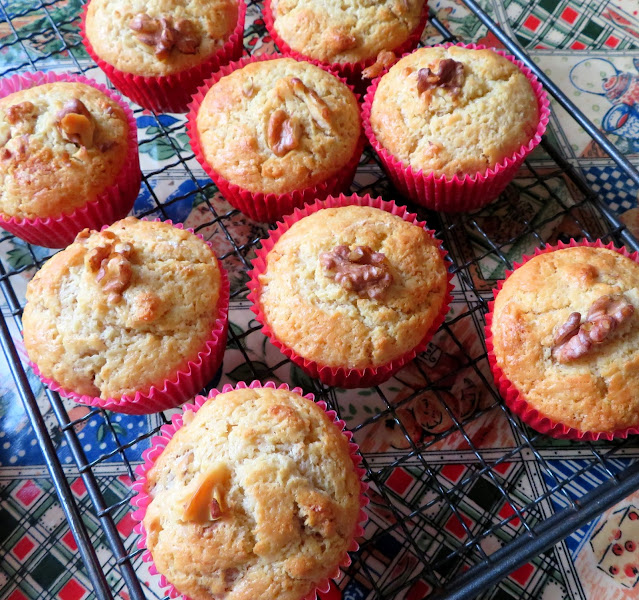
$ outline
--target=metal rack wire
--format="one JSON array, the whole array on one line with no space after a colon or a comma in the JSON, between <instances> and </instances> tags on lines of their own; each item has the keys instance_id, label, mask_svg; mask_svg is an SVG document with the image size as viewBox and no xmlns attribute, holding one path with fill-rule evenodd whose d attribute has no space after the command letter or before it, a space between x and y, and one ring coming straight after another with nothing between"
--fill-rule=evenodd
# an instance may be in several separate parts
<instances>
[{"instance_id":1,"label":"metal rack wire","mask_svg":"<svg viewBox=\"0 0 639 600\"><path fill-rule=\"evenodd\" d=\"M451 253L456 281L455 298L464 308L450 314L435 339L456 349L459 361L433 377L428 352L414 361L413 368L423 384L400 401L394 401L383 386L370 391L378 409L352 429L358 442L379 426L398 432L395 450L381 461L377 453L362 451L372 494L371 517L361 546L337 587L355 597L380 598L423 597L431 593L442 599L497 598L495 583L639 487L639 464L625 465L623 472L614 461L635 445L633 440L573 445L583 465L567 476L553 468L546 440L511 416L492 385L484 350L458 334L462 325L480 332L494 277L512 266L505 252L515 245L528 249L549 242L558 222L578 237L599 238L639 250L639 244L588 187L581 176L545 139L542 145L545 154L543 171L527 161L525 178L517 180L496 203L472 215L443 216L408 205L426 219ZM136 575L141 552L121 538L115 519L127 510L129 496L111 504L98 484L97 469L114 457L120 458L132 480L137 456L131 449L151 437L168 418L161 414L153 427L123 444L111 413L96 409L72 421L58 395L45 391L84 482L130 598L140 600L151 594ZM11 320L0 319L0 340L98 598L107 599L113 596L64 475L57 452L11 336L10 326L19 329L22 304L14 288L15 278L25 270L42 266L43 258L29 246L30 260L16 269L0 262L0 283ZM59 20L55 9L70 0L0 4L0 27L6 27L0 51L14 49L25 58L0 72L1 77L19 70L41 70L52 56L63 54L72 61L74 73L85 73L95 66L79 57L80 40L77 31L77 18ZM168 218L167 208L195 192L163 201L154 191L151 179L170 168L181 167L205 201L210 219L199 228L224 237L230 248L220 260L239 260L248 271L250 251L259 243L259 236L238 240L229 224L236 211L220 210L212 183L202 185L191 168L193 154L175 142L174 136L184 128L181 121L167 127L158 116L152 116L158 133L140 140L141 145L163 139L175 150L176 162L143 176L143 186L153 203L141 216L155 214ZM258 326L239 332L230 329L229 345L241 353L252 377L267 380L289 364L282 356L267 366L255 364L247 350L262 341ZM439 403L446 426L416 437L406 416L425 396ZM113 442L113 449L89 461L76 432L76 426L98 419ZM469 414L461 414L446 391L447 381L471 377L481 389L482 400ZM499 418L506 419L516 443L507 449L493 448L476 441L476 424ZM391 186L371 150L366 150L360 166L374 180L356 191L402 200ZM537 469L546 487L528 496L519 492L515 478L503 476L508 469ZM347 410L346 394L308 380L306 386L342 416ZM514 54L547 79L472 1L466 3ZM404 568L401 577L390 578L377 570L378 554L390 548ZM639 175L581 114L577 116L628 175L639 182ZM570 485L580 477L595 471L606 481L589 494L576 495ZM38 11L39 29L21 37L14 23ZM413 488L399 494L393 480L397 473L412 474ZM542 216L532 217L521 209L522 202L542 203L546 208ZM442 445L454 437L459 440L458 458L443 457ZM432 14L429 22L444 42L455 39ZM46 39L46 51L34 56L28 46L36 35ZM241 300L247 292L244 285L232 291L232 299ZM568 101L551 82L544 81L556 97ZM508 231L495 227L495 220L508 219ZM451 522L457 523L457 537L445 533ZM573 196L561 195L558 188L572 185ZM446 475L445 465L456 467L457 478ZM489 264L492 278L477 277ZM256 14L260 2L250 2L249 14ZM496 514L492 509L497 503L506 509Z\"/></svg>"}]
</instances>

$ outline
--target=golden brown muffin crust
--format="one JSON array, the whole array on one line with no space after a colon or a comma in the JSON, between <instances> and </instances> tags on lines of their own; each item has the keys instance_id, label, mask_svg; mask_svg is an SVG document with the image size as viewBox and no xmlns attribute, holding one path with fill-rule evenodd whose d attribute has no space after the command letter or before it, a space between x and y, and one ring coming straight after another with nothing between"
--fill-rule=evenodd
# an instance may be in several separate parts
<instances>
[{"instance_id":1,"label":"golden brown muffin crust","mask_svg":"<svg viewBox=\"0 0 639 600\"><path fill-rule=\"evenodd\" d=\"M328 63L360 62L377 56L380 51L393 50L404 43L419 24L425 0L273 0L272 5L275 30L291 48L306 56Z\"/></svg>"},{"instance_id":2,"label":"golden brown muffin crust","mask_svg":"<svg viewBox=\"0 0 639 600\"><path fill-rule=\"evenodd\" d=\"M30 358L45 376L53 379L63 387L80 394L116 398L139 391L146 392L151 385L160 385L190 360L195 360L210 335L217 316L217 305L220 293L220 273L216 259L207 244L192 234L165 223L140 221L130 216L100 233L94 232L87 238L80 234L74 243L48 261L27 286L27 302L23 318L25 348ZM111 261L100 278L100 272L105 266L104 259Z\"/></svg>"},{"instance_id":3,"label":"golden brown muffin crust","mask_svg":"<svg viewBox=\"0 0 639 600\"><path fill-rule=\"evenodd\" d=\"M29 218L56 216L65 213L94 200L109 186L113 184L127 157L129 127L125 113L118 104L100 91L86 84L74 82L54 82L19 91L0 99L0 211L6 216ZM61 126L61 114L68 111L73 101L80 101L90 115L80 122L81 137L69 136ZM74 126L73 121L65 121L69 126Z\"/></svg>"},{"instance_id":4,"label":"golden brown muffin crust","mask_svg":"<svg viewBox=\"0 0 639 600\"><path fill-rule=\"evenodd\" d=\"M329 73L309 63L284 58L249 64L220 79L208 92L197 114L197 128L204 157L214 170L233 183L254 193L286 193L321 183L347 165L354 155L362 131L356 98L347 86Z\"/></svg>"},{"instance_id":5,"label":"golden brown muffin crust","mask_svg":"<svg viewBox=\"0 0 639 600\"><path fill-rule=\"evenodd\" d=\"M194 416L187 411L185 418L186 425L178 430L148 474L148 492L152 498L144 519L148 548L158 569L181 592L196 600L210 600L223 597L227 600L298 600L331 573L347 549L357 526L360 484L351 459L347 440L317 405L293 392L264 388L237 390L221 394L205 403ZM208 508L213 502L215 515Z\"/></svg>"},{"instance_id":6,"label":"golden brown muffin crust","mask_svg":"<svg viewBox=\"0 0 639 600\"><path fill-rule=\"evenodd\" d=\"M238 18L238 0L91 0L86 18L86 35L98 56L121 71L142 76L162 76L183 71L199 64L221 48L236 27ZM166 55L156 56L156 45L143 43L141 32L131 28L132 21L141 13L152 19L169 19L171 27L181 20L191 21L188 29L199 42L194 48L172 47ZM185 34L178 31L171 37L184 39Z\"/></svg>"},{"instance_id":7,"label":"golden brown muffin crust","mask_svg":"<svg viewBox=\"0 0 639 600\"><path fill-rule=\"evenodd\" d=\"M381 79L373 100L370 119L373 132L382 146L394 156L414 169L444 175L483 173L506 157L511 156L533 137L539 121L538 103L530 83L524 74L511 62L491 50L473 50L452 46L447 49L436 47L420 49L402 59ZM463 65L462 85L459 90L442 87L424 90L419 81L419 71L424 68L438 73L442 61L450 59Z\"/></svg>"},{"instance_id":8,"label":"golden brown muffin crust","mask_svg":"<svg viewBox=\"0 0 639 600\"><path fill-rule=\"evenodd\" d=\"M436 243L423 229L385 211L370 207L349 206L321 210L298 221L279 239L267 256L267 269L260 277L261 289L258 302L264 313L265 320L277 338L301 356L323 365L358 369L385 364L416 347L425 336L441 309L446 295L447 270ZM339 245L368 247L374 252L382 252L394 281L378 298L363 297L332 279L321 264L321 253L329 252Z\"/></svg>"},{"instance_id":9,"label":"golden brown muffin crust","mask_svg":"<svg viewBox=\"0 0 639 600\"><path fill-rule=\"evenodd\" d=\"M612 250L586 247L576 247L539 255L515 271L506 281L495 302L492 330L495 356L506 377L519 389L528 403L550 419L583 431L606 432L639 424L639 265L632 260ZM621 296L635 307L634 315L615 329L603 343L596 344L583 356L567 363L560 363L552 353L556 333L573 312L579 312L584 320L594 302L605 295Z\"/></svg>"}]
</instances>

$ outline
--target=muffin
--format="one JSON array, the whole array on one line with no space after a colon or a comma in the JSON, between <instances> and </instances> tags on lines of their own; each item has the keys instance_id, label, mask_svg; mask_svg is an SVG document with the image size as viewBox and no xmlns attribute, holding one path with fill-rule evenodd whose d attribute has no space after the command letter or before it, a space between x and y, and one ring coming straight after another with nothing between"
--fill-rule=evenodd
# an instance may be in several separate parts
<instances>
[{"instance_id":1,"label":"muffin","mask_svg":"<svg viewBox=\"0 0 639 600\"><path fill-rule=\"evenodd\" d=\"M519 67L513 59L491 50L472 47L450 46L423 48L401 59L369 89L364 109L366 133L396 185L414 200L434 209L452 211L476 208L494 199L513 177L524 158L539 142L548 118L548 102L539 85L529 71Z\"/></svg>"},{"instance_id":2,"label":"muffin","mask_svg":"<svg viewBox=\"0 0 639 600\"><path fill-rule=\"evenodd\" d=\"M48 384L50 380L66 395L83 402L125 412L140 408L159 410L182 403L209 381L219 366L225 343L228 299L228 281L209 245L197 236L169 223L140 221L130 216L99 232L82 231L73 244L50 259L28 284L23 319L25 349Z\"/></svg>"},{"instance_id":3,"label":"muffin","mask_svg":"<svg viewBox=\"0 0 639 600\"><path fill-rule=\"evenodd\" d=\"M639 268L634 255L631 259L625 252L598 243L551 248L527 260L506 279L496 295L487 330L493 372L508 403L527 423L539 430L556 436L595 439L600 436L609 437L639 425Z\"/></svg>"},{"instance_id":4,"label":"muffin","mask_svg":"<svg viewBox=\"0 0 639 600\"><path fill-rule=\"evenodd\" d=\"M285 54L314 59L337 68L344 76L359 75L364 68L374 63L380 54L394 51L398 56L416 47L426 22L427 14L426 0L381 0L377 2L367 2L332 0L320 3L309 0L266 0L264 8L265 23L278 46Z\"/></svg>"},{"instance_id":5,"label":"muffin","mask_svg":"<svg viewBox=\"0 0 639 600\"><path fill-rule=\"evenodd\" d=\"M140 175L135 124L131 111L101 85L81 77L37 73L32 75L18 75L3 81L0 85L0 225L29 242L55 247L70 243L78 232L87 227L98 227L122 217L131 209L139 189Z\"/></svg>"},{"instance_id":6,"label":"muffin","mask_svg":"<svg viewBox=\"0 0 639 600\"><path fill-rule=\"evenodd\" d=\"M202 89L194 100L189 119L189 131L196 156L231 204L256 220L273 221L309 200L325 197L350 185L362 150L361 125L357 100L349 87L337 77L316 65L287 58L263 56L258 59L248 58L225 69Z\"/></svg>"},{"instance_id":7,"label":"muffin","mask_svg":"<svg viewBox=\"0 0 639 600\"><path fill-rule=\"evenodd\" d=\"M443 319L448 307L449 276L440 243L404 210L376 198L343 197L308 207L288 218L264 244L250 272L253 308L270 339L308 373L326 383L348 387L370 386L385 380L423 349Z\"/></svg>"},{"instance_id":8,"label":"muffin","mask_svg":"<svg viewBox=\"0 0 639 600\"><path fill-rule=\"evenodd\" d=\"M363 496L348 439L319 405L284 386L277 390L272 383L262 388L253 383L250 389L241 383L236 390L227 385L222 393L213 392L211 399L200 398L164 434L149 452L136 488L140 493L133 503L143 508L133 515L142 520L149 554L145 555L173 587L175 592L196 600L211 600L215 598L263 600L299 600L323 585L340 564L348 564L347 550L357 548L352 539L358 534Z\"/></svg>"},{"instance_id":9,"label":"muffin","mask_svg":"<svg viewBox=\"0 0 639 600\"><path fill-rule=\"evenodd\" d=\"M221 66L241 56L246 5L243 0L161 0L151 3L140 0L91 0L84 12L83 37L87 50L117 88L134 101L145 108L158 111L185 112L190 99L204 79Z\"/></svg>"}]
</instances>

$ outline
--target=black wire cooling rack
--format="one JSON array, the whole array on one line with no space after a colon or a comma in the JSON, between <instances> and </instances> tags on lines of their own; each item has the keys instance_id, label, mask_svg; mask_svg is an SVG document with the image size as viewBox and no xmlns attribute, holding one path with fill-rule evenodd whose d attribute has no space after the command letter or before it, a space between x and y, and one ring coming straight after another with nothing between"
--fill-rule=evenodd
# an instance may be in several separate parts
<instances>
[{"instance_id":1,"label":"black wire cooling rack","mask_svg":"<svg viewBox=\"0 0 639 600\"><path fill-rule=\"evenodd\" d=\"M450 600L475 597L503 599L540 597L529 590L515 597L497 582L532 559L539 569L553 569L553 559L542 553L639 487L639 465L629 459L622 470L615 461L620 457L637 455L635 439L603 443L565 443L579 460L579 467L566 474L552 467L553 445L510 415L492 385L483 345L477 350L459 333L467 324L481 331L493 281L512 265L506 254L514 247L528 250L565 237L599 238L637 250L639 244L589 188L582 177L546 139L540 161L525 166L524 175L513 183L495 204L471 215L443 216L408 205L426 219L451 253L456 281L455 298L464 307L451 312L435 339L457 349L458 361L434 378L429 368L432 349L414 361L413 368L424 384L398 403L391 400L384 387L370 390L378 409L352 429L358 442L380 427L397 432L394 453L385 461L363 448L363 460L371 490L370 520L358 551L337 585L346 598L437 598ZM116 526L132 495L113 502L99 483L99 468L118 454L131 478L135 477L129 449L154 435L168 418L160 413L157 426L122 444L112 413L96 409L72 422L58 394L45 392L76 464L116 562L120 596L138 600L154 596L135 574L142 558L134 543L123 540ZM9 329L20 330L21 302L13 284L24 270L40 267L44 260L29 246L29 260L16 269L0 262L0 283L8 308L9 320L0 319L0 337L5 355L98 598L112 599L113 581L107 580L53 444ZM72 72L84 73L96 67L79 55L78 18L60 19L57 8L79 0L23 2L1 0L0 5L0 57L10 49L19 50L25 61L0 70L0 75L45 68L52 56L62 54L72 63ZM153 202L146 214L167 216L168 203L157 196L150 180L169 168L181 167L205 199L210 218L199 230L215 227L231 247L220 260L238 260L248 271L251 252L260 239L237 240L229 224L236 211L222 211L212 200L216 191L213 184L202 185L191 169L193 154L175 142L174 136L183 130L182 120L168 128L155 116L156 134L140 139L141 145L162 138L175 150L176 161L158 171L144 173L143 185ZM474 1L465 3L507 48L535 72L548 89L633 180L639 183L639 174L560 91L482 11ZM241 352L252 377L267 380L288 363L283 357L269 365L255 364L247 351L261 336L258 326L239 333L231 329L229 345ZM98 418L116 447L89 462L75 428ZM417 401L427 397L439 403L444 424L433 428L428 435L415 435L406 416ZM356 191L404 201L391 186L369 148L359 164L369 183ZM446 390L447 381L471 377L479 384L483 399L470 413L462 415ZM475 436L476 424L505 417L516 443L505 450L484 445ZM536 469L546 486L522 493L515 478L503 474L514 465L518 470ZM307 387L343 416L348 409L344 394L308 380ZM575 490L573 482L596 471L599 485L586 494ZM442 41L455 41L446 27L431 14L429 25ZM36 29L25 34L15 25L38 13ZM47 51L34 55L29 44L37 36L45 40ZM245 40L251 48L251 37L265 35L258 21ZM455 452L441 450L455 435L460 442ZM382 555L400 570L378 569ZM411 489L397 485L397 473L412 480ZM247 292L244 285L232 291L232 299L241 300ZM260 3L250 2L249 18L258 14ZM529 212L526 206L543 205L544 211ZM482 279L488 263L493 276Z\"/></svg>"}]
</instances>

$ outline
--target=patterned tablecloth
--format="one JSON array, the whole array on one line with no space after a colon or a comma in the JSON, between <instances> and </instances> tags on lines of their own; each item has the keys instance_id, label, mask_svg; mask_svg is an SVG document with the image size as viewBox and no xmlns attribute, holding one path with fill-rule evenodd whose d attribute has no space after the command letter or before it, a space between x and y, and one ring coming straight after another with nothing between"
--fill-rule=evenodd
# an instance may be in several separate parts
<instances>
[{"instance_id":1,"label":"patterned tablecloth","mask_svg":"<svg viewBox=\"0 0 639 600\"><path fill-rule=\"evenodd\" d=\"M482 0L482 5L591 119L607 132L618 148L639 165L639 0ZM0 600L44 599L83 600L94 595L6 363L0 363ZM616 600L639 598L639 564L629 563L613 576L603 556L616 529L622 530L622 541L639 541L639 492L481 595L500 600L519 598ZM77 43L80 0L64 0L42 3L31 0L0 0L0 70L25 64L26 54L39 57L60 47L60 37L50 28L53 20L68 43ZM638 189L555 102L548 137L572 163L578 165L594 188L638 236L639 230ZM153 118L141 112L138 120L142 166L147 174L166 169L150 178L155 193L163 202L181 198L167 207L168 216L193 228L210 218L205 202L175 157L176 149L161 136ZM584 461L578 447L547 440L543 449L551 472L536 468L534 463L503 463L495 470L512 496L525 502L544 493L552 472L565 475L579 470ZM128 596L56 421L36 376L29 372L49 429L115 596L128 600ZM461 40L499 46L497 41L458 0L430 0L436 14ZM462 503L468 528L485 525L487 519L509 517L493 485L484 478L466 492ZM402 581L416 566L406 557L398 561L397 540L381 538L367 562L383 589ZM422 440L450 425L435 396L406 404L400 410L405 427ZM406 442L385 420L363 430L357 440L377 465L390 463ZM502 452L515 444L506 419L492 418L473 422L470 433L476 445ZM418 466L396 469L386 483L409 509L430 493L420 478ZM108 505L127 495L129 479L117 455L94 468ZM465 445L459 437L449 436L437 446L436 468L440 477L453 484L461 480L466 468L458 462ZM112 450L115 439L99 418L89 419L80 426L79 436L89 460ZM380 410L371 391L338 392L348 425L353 425ZM462 418L478 408L485 400L473 381L460 377L445 392ZM114 416L113 427L122 443L157 424L158 417ZM239 349L230 347L225 358L222 383L253 379ZM409 366L384 389L397 402L422 383L418 371ZM31 263L32 257L23 241L10 238L0 248L3 259L15 269ZM279 355L257 331L247 339L253 364L277 363ZM434 373L458 357L436 337L423 358ZM257 53L274 49L268 38L260 40L253 23L260 18L258 6L249 9L245 47ZM228 224L236 241L249 241L264 234L265 229L238 215ZM253 324L246 300L233 301L230 312L231 328L240 333ZM189 150L182 116L165 115L160 118L179 148ZM592 469L569 484L577 495L595 487L606 476ZM115 512L119 533L133 543L133 523L125 505ZM224 261L235 289L245 283L245 272L240 261L231 257ZM487 290L502 273L496 265L484 265L476 284ZM231 250L227 238L210 228L203 231L220 256ZM65 52L39 64L40 68L73 69L73 58ZM438 524L444 536L464 537L463 527L444 514ZM352 580L342 594L351 600L372 597L364 583ZM530 220L543 216L544 202L533 202L533 192L520 204ZM395 596L414 600L427 594L428 585L419 580ZM378 527L388 517L373 493L369 527ZM620 471L639 453L639 447L631 443L612 463ZM137 561L139 576L149 584L148 597L162 597L155 578ZM506 219L484 211L483 224L499 236ZM288 365L278 375L286 381L304 385L304 374ZM136 215L153 205L150 191L144 186L133 210ZM363 164L353 189L364 187L378 166ZM475 345L476 327L461 325L455 333ZM547 238L564 239L573 232L556 222ZM562 506L559 499L539 504L542 518ZM33 272L29 269L12 281L20 295ZM87 407L66 403L72 420L88 412ZM566 183L554 191L568 200L577 192ZM192 160L190 166L201 184L209 182L201 168ZM533 164L543 171L548 159L538 151ZM26 45L16 44L8 16L20 37L30 37ZM139 460L142 442L128 450L131 461ZM91 64L80 46L72 52L82 64ZM515 535L520 524L516 518L501 531ZM508 250L510 259L518 259L525 249L514 245ZM229 208L218 194L210 200L222 211ZM441 39L429 27L423 40ZM87 75L104 82L101 71L93 69ZM495 547L507 540L494 538L485 542ZM35 248L37 258L44 258L49 251Z\"/></svg>"}]
</instances>

